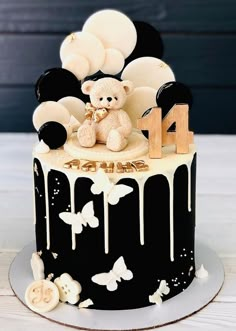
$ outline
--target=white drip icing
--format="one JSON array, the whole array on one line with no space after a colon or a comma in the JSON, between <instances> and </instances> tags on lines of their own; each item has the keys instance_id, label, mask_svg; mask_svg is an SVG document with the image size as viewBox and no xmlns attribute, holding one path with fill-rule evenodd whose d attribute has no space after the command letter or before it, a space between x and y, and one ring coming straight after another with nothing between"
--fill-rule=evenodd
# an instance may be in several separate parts
<instances>
[{"instance_id":1,"label":"white drip icing","mask_svg":"<svg viewBox=\"0 0 236 331\"><path fill-rule=\"evenodd\" d=\"M108 197L108 193L103 192L103 197L104 215L104 249L106 254L110 253L109 252L109 208ZM112 182L114 185L117 184L118 180L116 179L114 180L112 180Z\"/></svg>"},{"instance_id":2,"label":"white drip icing","mask_svg":"<svg viewBox=\"0 0 236 331\"><path fill-rule=\"evenodd\" d=\"M48 172L49 172L47 168L46 167L42 167L44 177L45 195L45 200L46 218L46 236L47 248L49 251L50 247L50 223L49 208L49 204L48 187Z\"/></svg>"},{"instance_id":3,"label":"white drip icing","mask_svg":"<svg viewBox=\"0 0 236 331\"><path fill-rule=\"evenodd\" d=\"M169 210L170 216L169 220L170 228L170 259L173 263L174 259L174 205L173 207L174 201L174 196L173 192L174 186L174 172L169 173L167 174L163 174L166 176L169 186Z\"/></svg>"},{"instance_id":4,"label":"white drip icing","mask_svg":"<svg viewBox=\"0 0 236 331\"><path fill-rule=\"evenodd\" d=\"M137 178L133 177L137 181L139 188L139 212L140 218L139 222L140 240L140 244L144 245L145 240L144 235L144 186L147 179L153 175L158 175L162 174L167 178L169 189L170 227L170 260L174 262L174 205L173 207L174 199L174 174L178 167L184 164L187 166L188 176L188 211L191 211L191 166L193 159L195 153L192 153L191 157L188 153L188 159L183 160L175 164L173 168L167 172L161 167L159 170L156 166L152 169L156 169L159 171L154 173L155 172L148 173L144 177L137 173ZM61 168L55 170L57 170L65 174L68 179L70 184L71 206L71 212L75 212L74 199L75 201L74 192L74 187L76 179L80 177L87 177L93 180L94 174L89 174L74 172L68 172L68 170ZM47 242L47 249L51 248L50 247L50 239L49 216L48 182L48 173L50 170L46 169L46 167L42 162L42 167L44 175L45 189L46 220ZM108 209L109 207L107 199L104 194L104 243L105 253L108 254L109 252L109 214ZM72 249L75 249L76 244L75 239L75 235L72 234ZM121 179L113 173L113 178L112 183L116 182ZM149 162L155 162L155 160L149 160ZM133 176L126 176L130 178ZM189 161L189 157L191 158Z\"/></svg>"},{"instance_id":5,"label":"white drip icing","mask_svg":"<svg viewBox=\"0 0 236 331\"><path fill-rule=\"evenodd\" d=\"M70 190L70 199L71 213L75 213L75 200L74 191L76 178L68 176L67 177L69 182ZM71 232L72 240L72 250L75 250L76 248L76 232L75 234L72 230Z\"/></svg>"},{"instance_id":6,"label":"white drip icing","mask_svg":"<svg viewBox=\"0 0 236 331\"><path fill-rule=\"evenodd\" d=\"M188 173L188 211L191 212L191 166L193 158L191 161L186 164Z\"/></svg>"},{"instance_id":7,"label":"white drip icing","mask_svg":"<svg viewBox=\"0 0 236 331\"><path fill-rule=\"evenodd\" d=\"M140 240L140 244L143 245L144 245L144 186L147 179L146 178L142 178L138 180L137 181L139 189L139 224Z\"/></svg>"},{"instance_id":8,"label":"white drip icing","mask_svg":"<svg viewBox=\"0 0 236 331\"><path fill-rule=\"evenodd\" d=\"M36 223L36 203L35 188L35 182L34 178L35 174L34 167L36 163L34 161L33 164L34 165L33 168L33 219L34 217L33 222L34 226Z\"/></svg>"},{"instance_id":9,"label":"white drip icing","mask_svg":"<svg viewBox=\"0 0 236 331\"><path fill-rule=\"evenodd\" d=\"M173 170L173 171L165 173L162 173L166 178L168 182L169 188L169 210L170 216L169 220L170 228L170 260L174 262L174 175L176 171L180 165L177 165ZM145 241L144 236L144 207L143 203L144 197L144 189L145 181L148 179L139 178L141 179L137 180L139 188L139 208L140 222L139 220L140 228L140 244L143 245ZM186 163L188 175L188 211L191 212L191 167L194 155L192 155L192 159L187 162Z\"/></svg>"},{"instance_id":10,"label":"white drip icing","mask_svg":"<svg viewBox=\"0 0 236 331\"><path fill-rule=\"evenodd\" d=\"M104 207L104 241L105 253L108 254L109 252L109 219L108 204L107 195L108 194L104 193L104 197L103 201Z\"/></svg>"}]
</instances>

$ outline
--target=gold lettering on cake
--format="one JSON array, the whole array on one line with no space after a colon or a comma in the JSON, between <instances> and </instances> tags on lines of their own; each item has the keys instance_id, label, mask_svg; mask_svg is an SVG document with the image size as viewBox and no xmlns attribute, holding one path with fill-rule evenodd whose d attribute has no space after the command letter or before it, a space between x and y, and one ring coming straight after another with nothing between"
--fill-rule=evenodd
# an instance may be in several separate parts
<instances>
[{"instance_id":1,"label":"gold lettering on cake","mask_svg":"<svg viewBox=\"0 0 236 331\"><path fill-rule=\"evenodd\" d=\"M80 160L76 159L75 159L73 160L72 160L68 162L64 163L64 168L70 169L70 168L78 170L76 169L79 169L80 165Z\"/></svg>"},{"instance_id":2,"label":"gold lettering on cake","mask_svg":"<svg viewBox=\"0 0 236 331\"><path fill-rule=\"evenodd\" d=\"M131 163L133 167L134 167L137 172L146 171L150 170L149 169L149 166L145 163L146 162L142 160L138 160L136 161L132 161L132 163Z\"/></svg>"},{"instance_id":3,"label":"gold lettering on cake","mask_svg":"<svg viewBox=\"0 0 236 331\"><path fill-rule=\"evenodd\" d=\"M114 162L108 162L110 163L105 162L101 162L100 164L100 168L101 168L107 173L113 173L114 171Z\"/></svg>"},{"instance_id":4,"label":"gold lettering on cake","mask_svg":"<svg viewBox=\"0 0 236 331\"><path fill-rule=\"evenodd\" d=\"M123 162L119 162L118 161L117 166L116 172L119 173L121 173L128 172L126 173L133 172L133 170L131 162L121 163Z\"/></svg>"},{"instance_id":5,"label":"gold lettering on cake","mask_svg":"<svg viewBox=\"0 0 236 331\"><path fill-rule=\"evenodd\" d=\"M81 169L83 170L81 171L89 172L87 171L95 172L96 170L96 161L90 161L86 162L86 163L82 165Z\"/></svg>"},{"instance_id":6,"label":"gold lettering on cake","mask_svg":"<svg viewBox=\"0 0 236 331\"><path fill-rule=\"evenodd\" d=\"M97 168L97 163L99 163L99 168L103 169L105 173L112 173L115 171L118 173L130 173L134 171L140 172L149 170L149 168L148 164L146 164L144 160L139 160L123 162L119 162L113 163L115 162L101 161L84 161L77 159L75 159L64 163L63 167L67 169L71 169L76 170L80 169L80 164L81 166L81 170L85 172L91 171L92 172L96 172ZM81 163L84 162L86 163Z\"/></svg>"}]
</instances>

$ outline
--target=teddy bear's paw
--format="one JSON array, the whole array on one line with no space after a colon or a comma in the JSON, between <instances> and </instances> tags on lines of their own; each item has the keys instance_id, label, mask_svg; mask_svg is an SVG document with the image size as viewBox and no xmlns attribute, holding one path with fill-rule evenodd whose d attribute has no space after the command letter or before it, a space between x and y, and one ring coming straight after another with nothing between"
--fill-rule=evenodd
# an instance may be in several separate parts
<instances>
[{"instance_id":1,"label":"teddy bear's paw","mask_svg":"<svg viewBox=\"0 0 236 331\"><path fill-rule=\"evenodd\" d=\"M109 133L107 140L107 141L106 145L109 150L118 152L125 148L127 144L127 139L122 136L116 129L112 129Z\"/></svg>"},{"instance_id":2,"label":"teddy bear's paw","mask_svg":"<svg viewBox=\"0 0 236 331\"><path fill-rule=\"evenodd\" d=\"M95 145L96 141L96 135L95 128L91 125L87 124L83 124L78 130L77 133L77 137L79 142L82 147L92 147Z\"/></svg>"}]
</instances>

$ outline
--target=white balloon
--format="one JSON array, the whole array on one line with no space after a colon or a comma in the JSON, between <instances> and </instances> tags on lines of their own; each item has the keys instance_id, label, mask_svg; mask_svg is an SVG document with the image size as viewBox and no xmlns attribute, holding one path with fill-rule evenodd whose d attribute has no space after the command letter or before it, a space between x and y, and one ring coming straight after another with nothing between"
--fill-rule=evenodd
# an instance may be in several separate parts
<instances>
[{"instance_id":1,"label":"white balloon","mask_svg":"<svg viewBox=\"0 0 236 331\"><path fill-rule=\"evenodd\" d=\"M89 69L88 75L91 75L95 73L100 69L104 62L105 58L105 50L103 45L99 39L94 35L88 32L75 32L65 38L61 45L60 50L60 56L62 63L66 60L66 58L72 54L77 54L82 56L88 60L90 68Z\"/></svg>"},{"instance_id":2,"label":"white balloon","mask_svg":"<svg viewBox=\"0 0 236 331\"><path fill-rule=\"evenodd\" d=\"M120 72L123 68L125 63L123 54L119 51L113 48L110 48L105 50L105 61L103 65L100 70L104 73L114 75Z\"/></svg>"},{"instance_id":3,"label":"white balloon","mask_svg":"<svg viewBox=\"0 0 236 331\"><path fill-rule=\"evenodd\" d=\"M90 66L88 61L84 56L77 54L72 54L68 56L67 56L63 62L62 64L62 68L66 69L73 73L77 78L79 80L83 80L89 74Z\"/></svg>"},{"instance_id":4,"label":"white balloon","mask_svg":"<svg viewBox=\"0 0 236 331\"><path fill-rule=\"evenodd\" d=\"M135 88L132 94L128 96L125 104L122 108L126 111L130 118L133 126L135 129L137 126L137 119L142 117L143 113L148 109L153 107L156 106L156 97L157 91L154 89L150 87L137 87L139 88Z\"/></svg>"},{"instance_id":5,"label":"white balloon","mask_svg":"<svg viewBox=\"0 0 236 331\"><path fill-rule=\"evenodd\" d=\"M45 123L51 121L55 121L61 124L64 124L69 123L70 119L70 114L68 110L61 104L57 102L53 101L48 101L41 103L35 110L33 114L33 124L36 130L38 131L41 126Z\"/></svg>"},{"instance_id":6,"label":"white balloon","mask_svg":"<svg viewBox=\"0 0 236 331\"><path fill-rule=\"evenodd\" d=\"M88 18L85 23L82 30L86 32L90 32L99 38L103 44L105 48L114 48L120 51L126 59L130 55L135 47L137 40L137 33L134 25L132 21L124 14L116 10L106 9L105 10L101 10L95 13Z\"/></svg>"},{"instance_id":7,"label":"white balloon","mask_svg":"<svg viewBox=\"0 0 236 331\"><path fill-rule=\"evenodd\" d=\"M84 118L85 110L85 103L81 100L78 98L70 96L68 96L59 100L58 103L62 104L65 108L69 111L70 115L74 116L74 118L75 118L81 123L84 121L85 117Z\"/></svg>"},{"instance_id":8,"label":"white balloon","mask_svg":"<svg viewBox=\"0 0 236 331\"><path fill-rule=\"evenodd\" d=\"M157 90L165 83L171 81L175 81L175 77L173 72L170 67L166 63L161 60L157 58L151 57L142 57L134 60L127 65L123 70L121 78L124 80L131 80L135 87L139 87L146 86L153 88Z\"/></svg>"}]
</instances>

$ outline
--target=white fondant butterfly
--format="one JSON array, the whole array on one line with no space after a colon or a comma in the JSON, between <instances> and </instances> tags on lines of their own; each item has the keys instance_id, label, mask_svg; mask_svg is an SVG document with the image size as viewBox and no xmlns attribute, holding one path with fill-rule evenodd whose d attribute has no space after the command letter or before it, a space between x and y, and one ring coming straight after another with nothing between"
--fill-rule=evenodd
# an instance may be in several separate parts
<instances>
[{"instance_id":1,"label":"white fondant butterfly","mask_svg":"<svg viewBox=\"0 0 236 331\"><path fill-rule=\"evenodd\" d=\"M118 287L118 286L117 282L121 282L121 279L126 280L131 280L133 277L133 273L129 270L128 270L124 261L124 259L122 256L114 263L112 271L111 269L108 273L103 273L97 274L92 277L92 281L97 284L106 286L107 290L111 291L115 291Z\"/></svg>"},{"instance_id":2,"label":"white fondant butterfly","mask_svg":"<svg viewBox=\"0 0 236 331\"><path fill-rule=\"evenodd\" d=\"M89 201L83 208L82 211L77 213L65 212L60 213L59 216L65 223L71 225L72 229L72 232L78 234L82 232L83 230L83 226L87 227L87 223L91 228L95 228L99 226L99 222L98 218L94 216L94 214L93 201Z\"/></svg>"},{"instance_id":3,"label":"white fondant butterfly","mask_svg":"<svg viewBox=\"0 0 236 331\"><path fill-rule=\"evenodd\" d=\"M149 302L153 303L158 304L160 305L162 302L162 297L163 295L167 295L170 291L170 289L167 284L165 280L161 280L159 288L154 293L154 294L149 296Z\"/></svg>"},{"instance_id":4,"label":"white fondant butterfly","mask_svg":"<svg viewBox=\"0 0 236 331\"><path fill-rule=\"evenodd\" d=\"M103 192L107 195L107 199L110 204L114 205L118 203L120 199L120 198L125 196L133 191L133 188L129 186L122 184L114 185L116 184L111 183L108 177L102 169L99 169L94 179L94 183L91 187L91 192L94 194L99 194Z\"/></svg>"}]
</instances>

